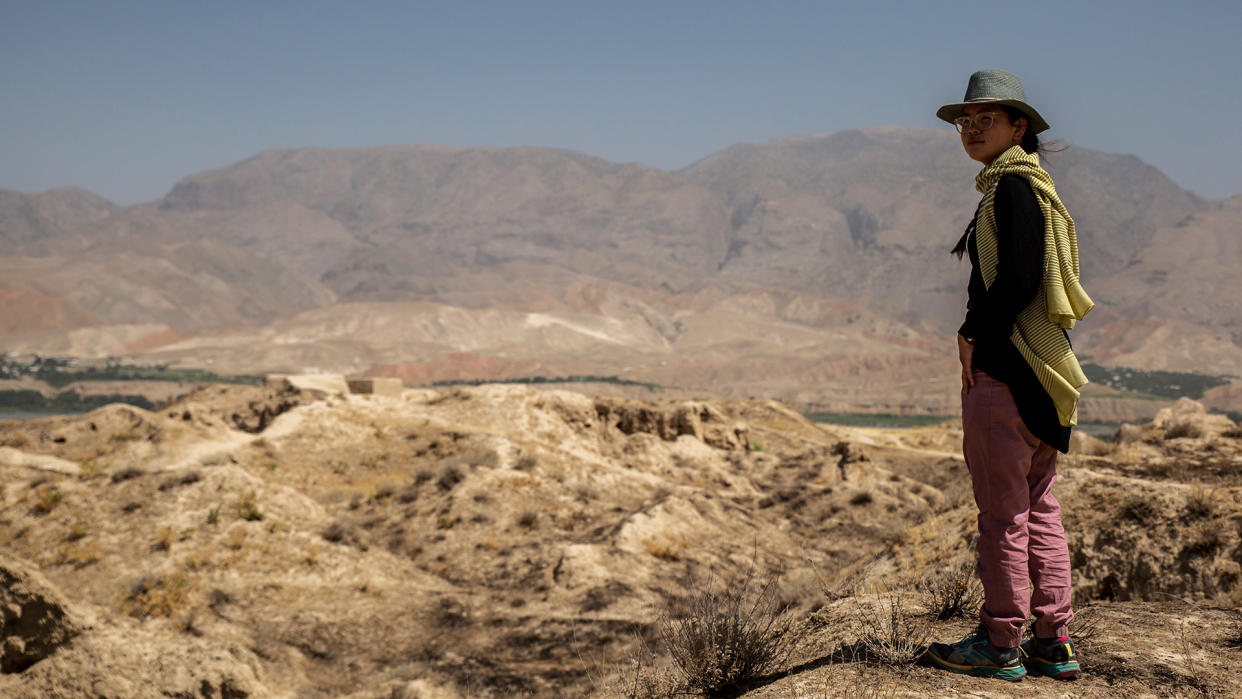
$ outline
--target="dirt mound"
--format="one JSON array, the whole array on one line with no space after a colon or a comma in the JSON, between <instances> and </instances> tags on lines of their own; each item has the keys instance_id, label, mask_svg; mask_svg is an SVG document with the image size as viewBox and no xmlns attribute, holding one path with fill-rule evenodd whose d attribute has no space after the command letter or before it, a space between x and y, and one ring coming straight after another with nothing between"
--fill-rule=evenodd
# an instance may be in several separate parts
<instances>
[{"instance_id":1,"label":"dirt mound","mask_svg":"<svg viewBox=\"0 0 1242 699\"><path fill-rule=\"evenodd\" d=\"M276 417L293 408L310 403L317 399L312 393L301 390L289 384L274 386L206 386L186 396L163 410L171 417L177 417L184 421L193 420L196 414L201 415L205 414L224 421L236 429L253 434L261 433Z\"/></svg>"},{"instance_id":2,"label":"dirt mound","mask_svg":"<svg viewBox=\"0 0 1242 699\"><path fill-rule=\"evenodd\" d=\"M33 664L49 656L81 632L81 623L70 619L66 600L35 570L15 559L0 552L0 672L7 673L21 672Z\"/></svg>"}]
</instances>

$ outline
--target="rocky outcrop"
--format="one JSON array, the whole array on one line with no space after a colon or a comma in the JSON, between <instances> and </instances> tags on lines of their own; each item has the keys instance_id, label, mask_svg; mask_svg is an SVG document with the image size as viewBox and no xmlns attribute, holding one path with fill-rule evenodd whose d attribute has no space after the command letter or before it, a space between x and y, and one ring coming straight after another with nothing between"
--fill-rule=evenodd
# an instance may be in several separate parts
<instances>
[{"instance_id":1,"label":"rocky outcrop","mask_svg":"<svg viewBox=\"0 0 1242 699\"><path fill-rule=\"evenodd\" d=\"M749 449L748 429L745 425L731 421L718 410L705 403L685 402L656 404L618 399L597 399L595 405L596 413L601 420L625 434L645 433L655 435L666 441L673 441L684 435L692 436L708 445L721 449Z\"/></svg>"},{"instance_id":2,"label":"rocky outcrop","mask_svg":"<svg viewBox=\"0 0 1242 699\"><path fill-rule=\"evenodd\" d=\"M0 553L0 672L7 673L21 672L52 654L82 632L82 622L73 619L67 608L69 603L36 570L19 560Z\"/></svg>"}]
</instances>

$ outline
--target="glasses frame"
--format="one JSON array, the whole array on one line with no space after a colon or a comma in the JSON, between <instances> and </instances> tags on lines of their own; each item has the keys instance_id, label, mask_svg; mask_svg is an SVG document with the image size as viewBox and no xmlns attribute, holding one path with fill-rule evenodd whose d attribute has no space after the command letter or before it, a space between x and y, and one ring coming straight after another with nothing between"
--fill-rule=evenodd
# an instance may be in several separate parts
<instances>
[{"instance_id":1,"label":"glasses frame","mask_svg":"<svg viewBox=\"0 0 1242 699\"><path fill-rule=\"evenodd\" d=\"M977 130L981 132L988 131L996 125L997 121L996 116L1001 115L1007 116L1006 112L1002 111L990 111L988 112L981 112L972 116L968 115L963 115L956 118L953 122L956 129L959 134L964 133L968 130ZM991 122L986 126L980 125L975 121L984 116L991 117Z\"/></svg>"}]
</instances>

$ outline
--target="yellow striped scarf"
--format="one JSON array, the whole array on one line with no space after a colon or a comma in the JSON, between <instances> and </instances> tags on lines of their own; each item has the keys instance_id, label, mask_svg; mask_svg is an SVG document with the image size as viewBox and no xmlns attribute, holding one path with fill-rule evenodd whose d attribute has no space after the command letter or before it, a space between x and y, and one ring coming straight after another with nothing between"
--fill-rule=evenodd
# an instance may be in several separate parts
<instances>
[{"instance_id":1,"label":"yellow striped scarf","mask_svg":"<svg viewBox=\"0 0 1242 699\"><path fill-rule=\"evenodd\" d=\"M990 288L996 278L998 260L994 200L996 185L1004 174L1017 174L1029 181L1045 221L1043 282L1035 300L1018 315L1010 338L1055 403L1061 426L1077 425L1078 389L1088 382L1073 352L1064 330L1069 330L1095 306L1080 283L1077 241L1074 222L1057 195L1052 179L1040 165L1038 154L1028 154L1019 146L1014 146L1000 155L976 176L976 189L984 194L976 220L975 235L981 275L986 286Z\"/></svg>"}]
</instances>

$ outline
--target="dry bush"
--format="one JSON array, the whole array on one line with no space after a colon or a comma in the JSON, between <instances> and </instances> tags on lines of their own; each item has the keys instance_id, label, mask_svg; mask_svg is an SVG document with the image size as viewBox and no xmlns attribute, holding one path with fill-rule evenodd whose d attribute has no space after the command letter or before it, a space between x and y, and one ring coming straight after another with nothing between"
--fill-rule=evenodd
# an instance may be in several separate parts
<instances>
[{"instance_id":1,"label":"dry bush","mask_svg":"<svg viewBox=\"0 0 1242 699\"><path fill-rule=\"evenodd\" d=\"M1181 422L1170 426L1165 430L1165 439L1184 438L1197 438L1202 436L1202 429L1197 425L1190 422Z\"/></svg>"},{"instance_id":2,"label":"dry bush","mask_svg":"<svg viewBox=\"0 0 1242 699\"><path fill-rule=\"evenodd\" d=\"M924 617L913 614L906 606L906 595L902 591L891 590L886 593L879 595L873 603L858 602L858 619L861 630L858 647L860 659L893 666L906 666L914 664L922 657L927 648L931 630Z\"/></svg>"},{"instance_id":3,"label":"dry bush","mask_svg":"<svg viewBox=\"0 0 1242 699\"><path fill-rule=\"evenodd\" d=\"M1209 519L1217 514L1219 497L1216 490L1208 489L1201 485L1196 485L1191 491L1187 498L1183 518L1188 521L1198 519Z\"/></svg>"},{"instance_id":4,"label":"dry bush","mask_svg":"<svg viewBox=\"0 0 1242 699\"><path fill-rule=\"evenodd\" d=\"M753 568L740 583L717 591L711 579L690 599L685 615L674 618L668 610L657 620L657 635L690 690L710 695L741 688L758 678L779 669L787 660L798 640L799 634L792 618L780 605L776 595L779 575L774 573L758 585Z\"/></svg>"},{"instance_id":5,"label":"dry bush","mask_svg":"<svg viewBox=\"0 0 1242 699\"><path fill-rule=\"evenodd\" d=\"M516 521L519 527L528 531L534 528L538 520L538 512L528 510L520 514Z\"/></svg>"},{"instance_id":6,"label":"dry bush","mask_svg":"<svg viewBox=\"0 0 1242 699\"><path fill-rule=\"evenodd\" d=\"M673 562L681 560L683 551L686 545L684 538L663 534L658 537L652 537L644 540L644 549L650 554L662 560Z\"/></svg>"},{"instance_id":7,"label":"dry bush","mask_svg":"<svg viewBox=\"0 0 1242 699\"><path fill-rule=\"evenodd\" d=\"M1123 519L1129 519L1143 525L1150 525L1158 519L1160 512L1160 505L1158 499L1148 494L1137 494L1129 497L1122 504L1119 515Z\"/></svg>"},{"instance_id":8,"label":"dry bush","mask_svg":"<svg viewBox=\"0 0 1242 699\"><path fill-rule=\"evenodd\" d=\"M983 601L983 593L982 586L975 572L973 561L965 561L941 574L932 573L919 582L917 588L924 596L925 606L929 615L941 621L957 617L969 616L978 610Z\"/></svg>"},{"instance_id":9,"label":"dry bush","mask_svg":"<svg viewBox=\"0 0 1242 699\"><path fill-rule=\"evenodd\" d=\"M193 586L190 580L184 572L179 571L169 574L144 575L130 586L129 593L123 603L124 611L131 616L139 618L150 616L158 616L171 617L180 610L188 598Z\"/></svg>"},{"instance_id":10,"label":"dry bush","mask_svg":"<svg viewBox=\"0 0 1242 699\"><path fill-rule=\"evenodd\" d=\"M248 521L257 521L262 520L263 516L257 504L257 495L255 491L250 491L238 495L237 510L239 518Z\"/></svg>"},{"instance_id":11,"label":"dry bush","mask_svg":"<svg viewBox=\"0 0 1242 699\"><path fill-rule=\"evenodd\" d=\"M1087 606L1076 609L1074 618L1069 623L1069 635L1080 649L1088 650L1100 634L1100 618L1093 607Z\"/></svg>"},{"instance_id":12,"label":"dry bush","mask_svg":"<svg viewBox=\"0 0 1242 699\"><path fill-rule=\"evenodd\" d=\"M28 437L26 435L19 433L13 433L8 435L0 442L0 446L5 446L19 449L28 445L29 441Z\"/></svg>"},{"instance_id":13,"label":"dry bush","mask_svg":"<svg viewBox=\"0 0 1242 699\"><path fill-rule=\"evenodd\" d=\"M64 494L54 486L50 485L39 487L36 491L36 501L34 505L34 511L39 514L45 515L51 512L64 499Z\"/></svg>"},{"instance_id":14,"label":"dry bush","mask_svg":"<svg viewBox=\"0 0 1242 699\"><path fill-rule=\"evenodd\" d=\"M669 658L658 655L638 633L634 633L636 650L620 662L608 662L601 654L590 661L582 655L581 647L592 648L578 638L576 629L574 635L575 648L579 659L586 668L587 679L592 688L591 696L620 697L627 699L656 699L674 696L684 693L675 678L675 671Z\"/></svg>"}]
</instances>

